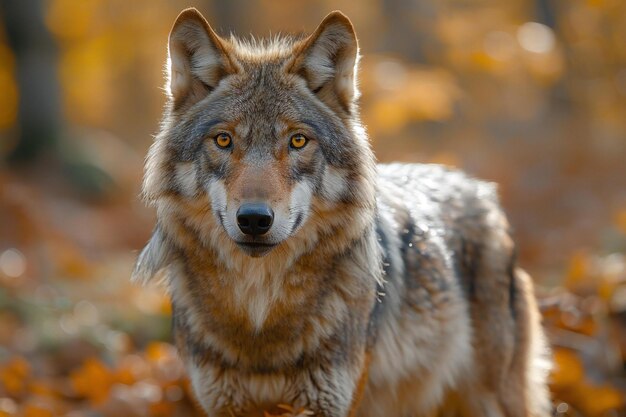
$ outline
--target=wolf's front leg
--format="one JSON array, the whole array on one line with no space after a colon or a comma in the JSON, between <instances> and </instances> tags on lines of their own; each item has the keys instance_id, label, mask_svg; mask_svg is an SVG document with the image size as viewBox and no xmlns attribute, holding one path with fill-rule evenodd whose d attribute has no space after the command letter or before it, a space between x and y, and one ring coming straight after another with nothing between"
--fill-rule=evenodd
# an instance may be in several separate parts
<instances>
[{"instance_id":1,"label":"wolf's front leg","mask_svg":"<svg viewBox=\"0 0 626 417\"><path fill-rule=\"evenodd\" d=\"M346 417L351 416L360 396L361 380L365 372L362 366L328 366L330 367L319 368L313 371L308 371L304 387L306 390L306 404L304 408L314 412L316 417Z\"/></svg>"},{"instance_id":2,"label":"wolf's front leg","mask_svg":"<svg viewBox=\"0 0 626 417\"><path fill-rule=\"evenodd\" d=\"M266 411L278 415L285 412L279 405L285 404L293 407L295 416L302 410L307 410L317 417L347 417L352 415L352 411L357 402L364 374L363 361L355 361L353 356L348 364L337 361L319 361L325 364L316 363L294 370L269 374L241 373L235 370L226 370L206 364L202 367L191 368L190 373L195 396L209 417L263 417ZM362 356L355 352L357 358Z\"/></svg>"}]
</instances>

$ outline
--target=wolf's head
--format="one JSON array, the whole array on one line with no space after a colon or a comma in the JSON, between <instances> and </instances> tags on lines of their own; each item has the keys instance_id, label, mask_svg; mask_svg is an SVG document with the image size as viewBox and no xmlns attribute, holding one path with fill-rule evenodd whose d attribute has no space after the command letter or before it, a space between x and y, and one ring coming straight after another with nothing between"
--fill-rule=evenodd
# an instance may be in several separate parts
<instances>
[{"instance_id":1,"label":"wolf's head","mask_svg":"<svg viewBox=\"0 0 626 417\"><path fill-rule=\"evenodd\" d=\"M225 39L218 36L198 11L189 8L181 13L174 24L169 38L168 81L166 88L169 98L162 127L148 155L144 185L144 197L156 205L159 224L158 238L209 247L225 256L248 255L256 258L275 252L289 252L294 246L293 237L311 227L301 250L309 249L333 227L350 228L348 223L361 224L356 218L333 221L330 212L341 212L350 217L352 207L373 207L372 181L373 157L358 117L356 74L358 47L353 27L348 18L339 12L329 14L309 37L280 37L265 41ZM180 231L188 231L195 241L184 240Z\"/></svg>"}]
</instances>

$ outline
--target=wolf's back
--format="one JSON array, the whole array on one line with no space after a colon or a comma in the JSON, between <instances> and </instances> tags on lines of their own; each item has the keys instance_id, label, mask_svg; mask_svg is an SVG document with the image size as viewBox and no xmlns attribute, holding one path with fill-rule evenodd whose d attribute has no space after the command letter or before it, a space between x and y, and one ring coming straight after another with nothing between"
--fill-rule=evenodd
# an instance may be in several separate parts
<instances>
[{"instance_id":1,"label":"wolf's back","mask_svg":"<svg viewBox=\"0 0 626 417\"><path fill-rule=\"evenodd\" d=\"M501 407L518 409L520 416L546 415L549 405L545 384L547 369L539 367L547 352L530 281L516 266L515 250L508 222L499 204L495 185L476 180L459 171L436 165L412 164L378 165L377 204L377 234L384 256L385 284L373 316L371 330L374 343L371 377L374 386L386 386L387 390L377 391L378 402L364 407L361 416L374 417L396 412L398 403L406 404L406 412L428 409L439 403L454 404L459 398L447 398L445 386L452 392L467 392L470 399L474 390L500 391L511 384L519 386L515 395L502 391L498 395L504 403ZM473 410L484 410L486 398L476 392L476 403L464 400L453 406ZM407 379L408 375L422 375L420 380Z\"/></svg>"},{"instance_id":2,"label":"wolf's back","mask_svg":"<svg viewBox=\"0 0 626 417\"><path fill-rule=\"evenodd\" d=\"M481 250L488 244L487 240L497 238L499 246L495 250L503 257L512 258L514 254L513 242L510 237L510 227L500 205L495 184L471 178L461 171L434 164L395 164L379 164L378 201L380 211L392 213L397 226L393 232L405 235L404 243L408 245L411 232L420 236L428 235L440 237L443 241L445 256L449 257L455 272L465 283L474 278L476 265L481 259Z\"/></svg>"}]
</instances>

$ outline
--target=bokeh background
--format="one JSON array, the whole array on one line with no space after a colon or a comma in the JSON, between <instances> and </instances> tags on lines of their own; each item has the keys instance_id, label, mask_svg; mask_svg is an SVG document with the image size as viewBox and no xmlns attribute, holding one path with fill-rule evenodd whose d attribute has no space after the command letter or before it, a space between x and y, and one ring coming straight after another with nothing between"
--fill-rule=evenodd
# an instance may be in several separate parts
<instances>
[{"instance_id":1,"label":"bokeh background","mask_svg":"<svg viewBox=\"0 0 626 417\"><path fill-rule=\"evenodd\" d=\"M163 76L168 31L180 9L192 5L199 8L219 33L264 36L274 33L312 31L327 13L338 8L350 16L357 30L363 55L360 78L362 115L380 161L433 162L461 168L476 176L497 182L519 246L521 263L535 277L557 365L552 380L556 416L625 416L626 301L626 3L622 0L300 0L199 1L157 0L0 0L0 416L201 416L192 403L184 373L169 341L169 305L159 288L136 288L128 282L134 258L149 236L155 214L138 199L144 156L156 132L164 103Z\"/></svg>"}]
</instances>

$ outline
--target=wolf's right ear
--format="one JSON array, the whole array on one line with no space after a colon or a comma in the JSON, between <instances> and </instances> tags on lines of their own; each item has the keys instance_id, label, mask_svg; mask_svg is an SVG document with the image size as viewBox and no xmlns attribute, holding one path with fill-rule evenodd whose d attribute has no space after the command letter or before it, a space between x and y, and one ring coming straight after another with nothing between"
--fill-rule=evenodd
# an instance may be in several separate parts
<instances>
[{"instance_id":1,"label":"wolf's right ear","mask_svg":"<svg viewBox=\"0 0 626 417\"><path fill-rule=\"evenodd\" d=\"M200 12L193 7L180 12L170 32L168 50L168 88L176 109L185 104L192 104L200 100L213 90L221 79L228 74L235 72L235 67L228 53L229 43L215 33Z\"/></svg>"}]
</instances>

